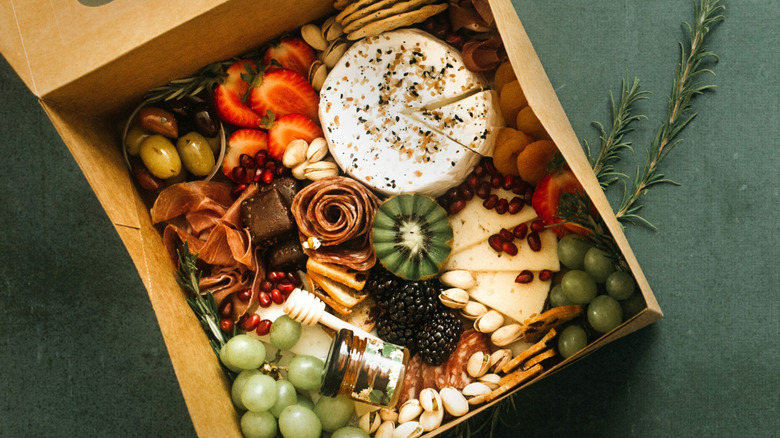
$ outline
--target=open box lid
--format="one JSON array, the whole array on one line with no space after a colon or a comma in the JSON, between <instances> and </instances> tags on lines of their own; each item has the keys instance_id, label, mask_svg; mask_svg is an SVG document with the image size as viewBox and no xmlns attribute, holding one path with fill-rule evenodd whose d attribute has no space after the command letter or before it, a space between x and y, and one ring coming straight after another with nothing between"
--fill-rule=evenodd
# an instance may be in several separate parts
<instances>
[{"instance_id":1,"label":"open box lid","mask_svg":"<svg viewBox=\"0 0 780 438\"><path fill-rule=\"evenodd\" d=\"M317 7L295 8L302 1L289 1L285 8L279 8L278 2L266 0L173 0L162 2L147 0L5 0L0 3L0 51L34 94L44 100L58 103L94 114L115 110L133 97L140 96L152 87L163 84L174 78L190 75L206 64L251 51L265 35L276 35L290 28L291 21L298 25L322 16L332 8L330 2L319 2ZM286 17L288 10L301 10L294 18Z\"/></svg>"}]
</instances>

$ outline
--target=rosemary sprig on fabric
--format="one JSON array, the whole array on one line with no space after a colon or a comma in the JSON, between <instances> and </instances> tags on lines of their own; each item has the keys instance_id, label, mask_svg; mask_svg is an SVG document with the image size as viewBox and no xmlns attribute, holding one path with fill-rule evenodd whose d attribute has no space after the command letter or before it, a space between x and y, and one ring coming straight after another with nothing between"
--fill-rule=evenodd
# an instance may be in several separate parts
<instances>
[{"instance_id":1,"label":"rosemary sprig on fabric","mask_svg":"<svg viewBox=\"0 0 780 438\"><path fill-rule=\"evenodd\" d=\"M659 171L659 164L680 141L677 137L697 114L691 112L691 101L696 96L715 86L699 80L700 75L707 73L715 74L712 70L703 66L703 62L709 58L718 59L716 54L707 49L706 40L712 27L725 18L721 13L726 7L718 4L719 0L701 0L700 4L694 3L694 14L696 19L693 26L685 21L690 37L689 50L680 42L681 60L677 68L669 103L666 120L662 123L648 151L645 166L641 172L639 167L632 188L625 191L621 204L616 214L617 218L624 223L642 224L654 229L654 225L638 214L642 207L638 200L654 185L665 183L678 184Z\"/></svg>"},{"instance_id":2,"label":"rosemary sprig on fabric","mask_svg":"<svg viewBox=\"0 0 780 438\"><path fill-rule=\"evenodd\" d=\"M614 165L620 158L620 153L626 149L632 150L630 142L624 140L624 136L633 130L631 123L646 118L644 115L632 115L633 106L637 101L648 99L649 91L640 91L639 79L635 78L630 82L627 74L622 83L622 89L618 105L616 105L613 93L610 91L612 125L609 134L598 120L591 123L598 129L600 134L600 148L597 156L593 156L589 143L585 140L584 145L591 164L603 190L622 177L628 178L628 176L615 170Z\"/></svg>"},{"instance_id":3,"label":"rosemary sprig on fabric","mask_svg":"<svg viewBox=\"0 0 780 438\"><path fill-rule=\"evenodd\" d=\"M177 254L180 268L176 271L178 284L191 294L185 298L195 313L209 337L209 341L216 354L219 355L219 351L231 336L220 329L218 309L216 302L213 295L210 291L201 292L199 285L201 274L196 265L197 259L197 254L192 254L189 250L187 242L184 242L181 250L177 250Z\"/></svg>"}]
</instances>

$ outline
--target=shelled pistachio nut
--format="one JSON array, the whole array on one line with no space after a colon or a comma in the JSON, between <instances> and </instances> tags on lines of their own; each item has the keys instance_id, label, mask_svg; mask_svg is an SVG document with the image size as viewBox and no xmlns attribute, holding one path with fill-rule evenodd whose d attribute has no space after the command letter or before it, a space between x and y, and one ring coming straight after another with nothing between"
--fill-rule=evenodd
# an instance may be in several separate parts
<instances>
[{"instance_id":1,"label":"shelled pistachio nut","mask_svg":"<svg viewBox=\"0 0 780 438\"><path fill-rule=\"evenodd\" d=\"M474 322L474 329L482 333L493 333L504 324L504 316L496 310L492 309L479 316Z\"/></svg>"},{"instance_id":2,"label":"shelled pistachio nut","mask_svg":"<svg viewBox=\"0 0 780 438\"><path fill-rule=\"evenodd\" d=\"M418 421L412 421L404 423L397 426L394 431L392 437L395 438L416 438L420 436L424 433L424 429L421 426Z\"/></svg>"},{"instance_id":3,"label":"shelled pistachio nut","mask_svg":"<svg viewBox=\"0 0 780 438\"><path fill-rule=\"evenodd\" d=\"M296 139L289 142L282 157L282 161L285 167L292 168L306 161L306 152L309 146L305 140L301 139Z\"/></svg>"},{"instance_id":4,"label":"shelled pistachio nut","mask_svg":"<svg viewBox=\"0 0 780 438\"><path fill-rule=\"evenodd\" d=\"M490 355L486 354L482 351L478 351L471 355L467 363L467 373L472 377L477 378L485 374L488 370L490 366Z\"/></svg>"},{"instance_id":5,"label":"shelled pistachio nut","mask_svg":"<svg viewBox=\"0 0 780 438\"><path fill-rule=\"evenodd\" d=\"M369 434L373 434L377 430L381 424L381 419L377 411L372 411L364 414L359 418L358 425L360 428Z\"/></svg>"},{"instance_id":6,"label":"shelled pistachio nut","mask_svg":"<svg viewBox=\"0 0 780 438\"><path fill-rule=\"evenodd\" d=\"M493 372L497 372L503 368L513 357L511 349L499 349L493 352L490 356L490 362L489 371Z\"/></svg>"},{"instance_id":7,"label":"shelled pistachio nut","mask_svg":"<svg viewBox=\"0 0 780 438\"><path fill-rule=\"evenodd\" d=\"M504 347L518 340L522 337L522 326L517 323L512 323L498 329L491 334L491 342L498 347Z\"/></svg>"},{"instance_id":8,"label":"shelled pistachio nut","mask_svg":"<svg viewBox=\"0 0 780 438\"><path fill-rule=\"evenodd\" d=\"M324 159L328 152L328 147L327 142L324 137L317 137L311 141L306 151L306 159L310 162L315 162L320 161Z\"/></svg>"},{"instance_id":9,"label":"shelled pistachio nut","mask_svg":"<svg viewBox=\"0 0 780 438\"><path fill-rule=\"evenodd\" d=\"M461 310L461 315L465 318L473 321L488 311L487 307L481 303L474 301L469 301Z\"/></svg>"},{"instance_id":10,"label":"shelled pistachio nut","mask_svg":"<svg viewBox=\"0 0 780 438\"><path fill-rule=\"evenodd\" d=\"M469 301L469 297L468 293L464 290L459 288L450 288L443 291L439 294L439 299L441 303L445 306L449 308L456 309L461 309L466 306Z\"/></svg>"},{"instance_id":11,"label":"shelled pistachio nut","mask_svg":"<svg viewBox=\"0 0 780 438\"><path fill-rule=\"evenodd\" d=\"M374 434L374 438L392 438L395 428L395 422L388 420L384 420Z\"/></svg>"},{"instance_id":12,"label":"shelled pistachio nut","mask_svg":"<svg viewBox=\"0 0 780 438\"><path fill-rule=\"evenodd\" d=\"M316 50L321 51L325 50L328 44L327 40L323 36L321 28L317 25L312 23L308 23L301 27L301 36L306 43Z\"/></svg>"},{"instance_id":13,"label":"shelled pistachio nut","mask_svg":"<svg viewBox=\"0 0 780 438\"><path fill-rule=\"evenodd\" d=\"M398 416L398 423L406 423L415 419L422 413L423 409L418 399L410 399L403 403L399 409Z\"/></svg>"},{"instance_id":14,"label":"shelled pistachio nut","mask_svg":"<svg viewBox=\"0 0 780 438\"><path fill-rule=\"evenodd\" d=\"M445 387L440 390L440 393L445 410L451 415L457 417L465 415L469 410L468 402L463 394L458 390L452 387Z\"/></svg>"},{"instance_id":15,"label":"shelled pistachio nut","mask_svg":"<svg viewBox=\"0 0 780 438\"><path fill-rule=\"evenodd\" d=\"M470 271L464 270L452 270L444 273L440 276L440 281L447 286L454 287L466 290L476 286L476 279Z\"/></svg>"}]
</instances>

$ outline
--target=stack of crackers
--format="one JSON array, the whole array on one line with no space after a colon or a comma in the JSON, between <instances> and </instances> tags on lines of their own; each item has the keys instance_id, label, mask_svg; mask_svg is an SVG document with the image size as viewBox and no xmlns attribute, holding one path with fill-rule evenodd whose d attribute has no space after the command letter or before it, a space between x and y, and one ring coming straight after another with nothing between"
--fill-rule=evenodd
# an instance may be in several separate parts
<instances>
[{"instance_id":1,"label":"stack of crackers","mask_svg":"<svg viewBox=\"0 0 780 438\"><path fill-rule=\"evenodd\" d=\"M445 11L448 7L447 1L437 0L335 0L334 7L342 11L336 17L336 21L341 24L348 39L354 41L362 38L374 36L384 32L421 23L430 17Z\"/></svg>"},{"instance_id":2,"label":"stack of crackers","mask_svg":"<svg viewBox=\"0 0 780 438\"><path fill-rule=\"evenodd\" d=\"M374 312L372 311L376 304L367 292L363 290L368 277L366 272L356 270L340 265L315 261L313 258L309 258L306 267L308 279L311 284L311 291L326 304L340 317L346 321L366 331L372 330L375 323Z\"/></svg>"}]
</instances>

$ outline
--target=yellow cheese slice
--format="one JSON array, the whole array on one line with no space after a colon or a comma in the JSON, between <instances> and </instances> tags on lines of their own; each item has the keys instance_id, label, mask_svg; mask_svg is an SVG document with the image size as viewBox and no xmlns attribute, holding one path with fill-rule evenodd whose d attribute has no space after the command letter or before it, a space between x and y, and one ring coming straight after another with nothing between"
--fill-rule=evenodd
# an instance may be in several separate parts
<instances>
[{"instance_id":1,"label":"yellow cheese slice","mask_svg":"<svg viewBox=\"0 0 780 438\"><path fill-rule=\"evenodd\" d=\"M525 239L517 239L513 242L518 248L518 253L512 256L504 252L498 252L489 246L486 239L471 246L463 248L451 255L445 264L444 270L464 269L471 271L505 271L517 273L523 270L540 271L546 269L557 272L561 269L557 253L557 236L550 230L546 230L539 234L541 242L541 249L536 252L531 250Z\"/></svg>"},{"instance_id":2,"label":"yellow cheese slice","mask_svg":"<svg viewBox=\"0 0 780 438\"><path fill-rule=\"evenodd\" d=\"M529 317L542 311L543 307L551 286L551 280L544 281L538 280L538 272L534 272L534 281L524 284L519 284L514 281L519 272L474 272L477 282L475 286L467 290L471 298L489 307L497 310L506 316L518 322L522 322Z\"/></svg>"}]
</instances>

